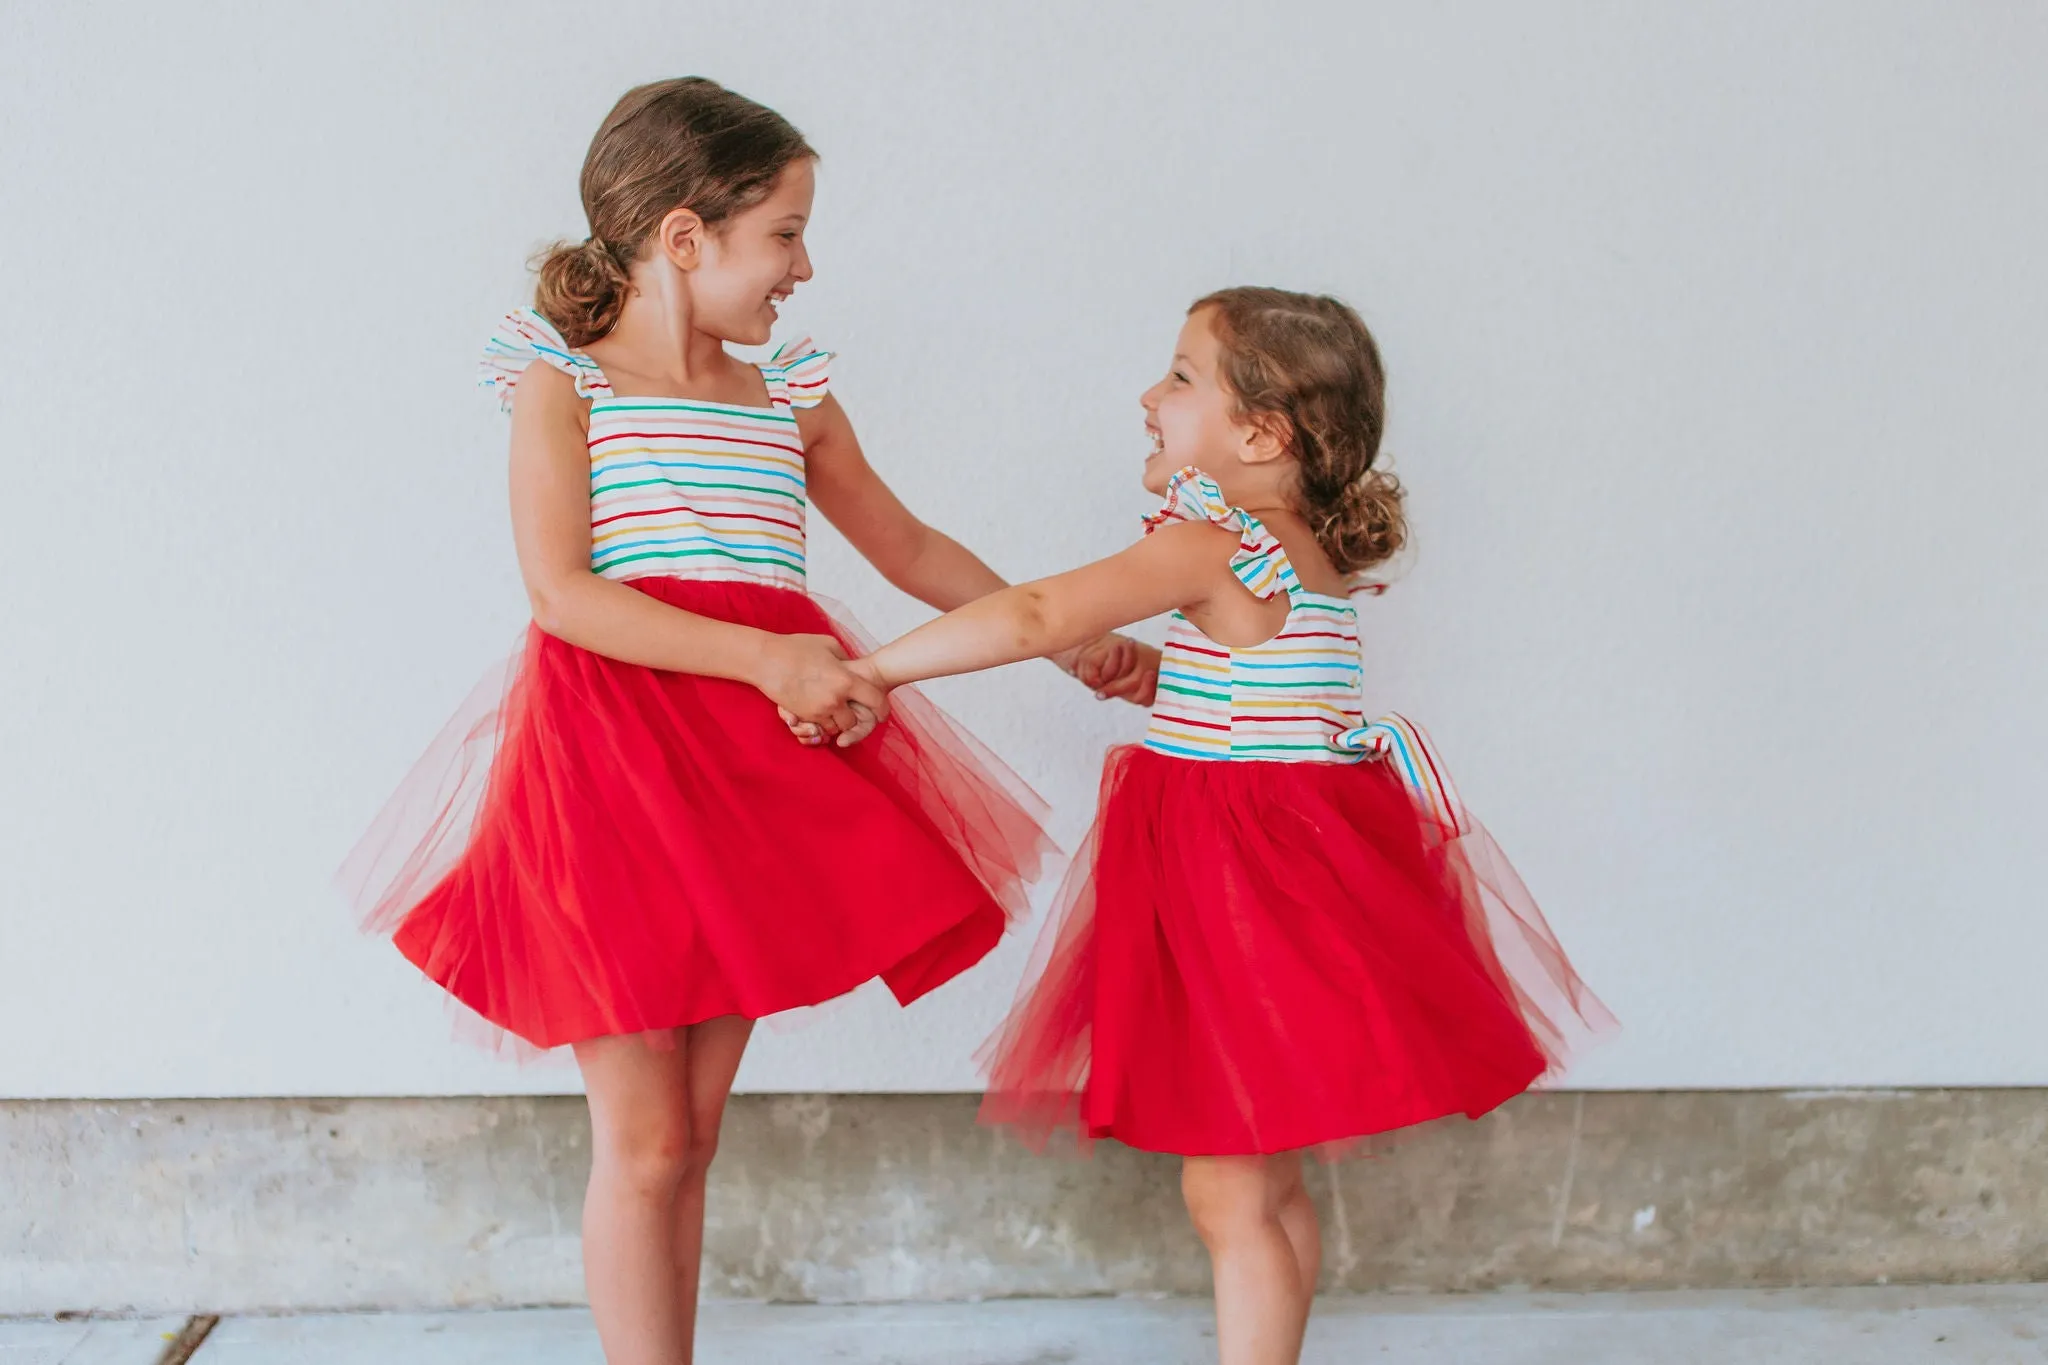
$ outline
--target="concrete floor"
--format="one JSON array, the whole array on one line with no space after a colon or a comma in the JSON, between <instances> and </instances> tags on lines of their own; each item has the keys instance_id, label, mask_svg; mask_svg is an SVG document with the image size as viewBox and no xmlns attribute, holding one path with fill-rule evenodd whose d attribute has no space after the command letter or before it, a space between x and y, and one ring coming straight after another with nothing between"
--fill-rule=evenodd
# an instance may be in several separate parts
<instances>
[{"instance_id":1,"label":"concrete floor","mask_svg":"<svg viewBox=\"0 0 2048 1365\"><path fill-rule=\"evenodd\" d=\"M1400 1296L1330 1299L1319 1306L1305 1360L1311 1365L1443 1365L1768 1365L1821 1361L1831 1365L2039 1365L2048 1359L2048 1285L2034 1286L1578 1295ZM1069 1300L846 1308L720 1304L709 1307L698 1359L705 1365L1198 1365L1214 1361L1207 1304L1183 1300ZM588 1315L578 1309L467 1314L318 1315L224 1320L193 1358L197 1365L495 1365L514 1360L540 1365L602 1365ZM151 1365L181 1324L177 1319L74 1322L0 1321L0 1365Z\"/></svg>"}]
</instances>

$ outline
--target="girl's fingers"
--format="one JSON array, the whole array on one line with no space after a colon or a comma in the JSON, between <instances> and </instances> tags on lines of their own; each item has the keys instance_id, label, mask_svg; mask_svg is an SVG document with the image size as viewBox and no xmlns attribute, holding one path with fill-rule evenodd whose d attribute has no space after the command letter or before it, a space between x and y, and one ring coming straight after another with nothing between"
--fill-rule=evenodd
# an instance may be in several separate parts
<instances>
[{"instance_id":1,"label":"girl's fingers","mask_svg":"<svg viewBox=\"0 0 2048 1365\"><path fill-rule=\"evenodd\" d=\"M1101 689L1130 672L1138 663L1137 644L1127 637L1111 632L1084 646L1074 662L1073 676L1085 686L1100 693Z\"/></svg>"},{"instance_id":2,"label":"girl's fingers","mask_svg":"<svg viewBox=\"0 0 2048 1365\"><path fill-rule=\"evenodd\" d=\"M851 704L859 715L859 722L854 728L840 734L837 739L837 746L843 748L848 747L867 738L879 726L879 717L861 703L856 702Z\"/></svg>"},{"instance_id":3,"label":"girl's fingers","mask_svg":"<svg viewBox=\"0 0 2048 1365\"><path fill-rule=\"evenodd\" d=\"M855 674L856 685L848 689L846 696L848 704L862 707L872 714L878 722L888 714L889 707L886 692L870 680Z\"/></svg>"},{"instance_id":4,"label":"girl's fingers","mask_svg":"<svg viewBox=\"0 0 2048 1365\"><path fill-rule=\"evenodd\" d=\"M1094 643L1085 647L1075 660L1072 672L1075 679L1090 688L1098 687L1108 674L1105 667L1105 655Z\"/></svg>"},{"instance_id":5,"label":"girl's fingers","mask_svg":"<svg viewBox=\"0 0 2048 1365\"><path fill-rule=\"evenodd\" d=\"M1156 685L1156 674L1145 665L1142 658L1134 658L1133 666L1119 676L1103 684L1096 693L1100 699L1120 699L1140 705L1150 705Z\"/></svg>"},{"instance_id":6,"label":"girl's fingers","mask_svg":"<svg viewBox=\"0 0 2048 1365\"><path fill-rule=\"evenodd\" d=\"M802 720L785 707L777 705L778 715L782 722L801 743L814 746L823 742L824 734L816 724Z\"/></svg>"}]
</instances>

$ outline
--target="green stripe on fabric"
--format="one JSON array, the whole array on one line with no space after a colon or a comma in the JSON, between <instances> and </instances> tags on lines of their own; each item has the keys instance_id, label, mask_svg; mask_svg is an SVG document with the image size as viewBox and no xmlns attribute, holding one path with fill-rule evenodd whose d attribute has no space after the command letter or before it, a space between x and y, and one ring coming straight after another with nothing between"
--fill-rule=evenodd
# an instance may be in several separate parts
<instances>
[{"instance_id":1,"label":"green stripe on fabric","mask_svg":"<svg viewBox=\"0 0 2048 1365\"><path fill-rule=\"evenodd\" d=\"M1229 695L1176 686L1162 681L1157 684L1157 690L1181 695L1226 702L1230 700Z\"/></svg>"},{"instance_id":2,"label":"green stripe on fabric","mask_svg":"<svg viewBox=\"0 0 2048 1365\"><path fill-rule=\"evenodd\" d=\"M799 573L805 572L802 563L780 558L741 555L718 549L700 549L683 551L649 551L593 562L593 568L602 571L625 564L648 559L680 559L694 557L716 557L735 562L767 565L782 568L793 569Z\"/></svg>"},{"instance_id":3,"label":"green stripe on fabric","mask_svg":"<svg viewBox=\"0 0 2048 1365\"><path fill-rule=\"evenodd\" d=\"M594 483L591 492L593 497L633 488L659 485L677 488L702 489L720 489L787 498L801 508L807 506L805 497L785 489L691 480L686 481L663 478L654 478L601 485Z\"/></svg>"}]
</instances>

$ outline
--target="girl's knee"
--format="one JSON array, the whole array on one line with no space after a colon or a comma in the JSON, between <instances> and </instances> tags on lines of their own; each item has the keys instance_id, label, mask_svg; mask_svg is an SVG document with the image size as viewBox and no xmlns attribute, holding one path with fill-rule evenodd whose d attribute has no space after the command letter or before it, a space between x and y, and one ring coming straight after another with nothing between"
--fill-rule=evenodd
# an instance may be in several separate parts
<instances>
[{"instance_id":1,"label":"girl's knee","mask_svg":"<svg viewBox=\"0 0 2048 1365\"><path fill-rule=\"evenodd\" d=\"M680 1114L672 1119L646 1117L631 1123L612 1126L594 1133L595 1161L607 1173L636 1194L653 1199L668 1198L689 1172L698 1147L688 1120Z\"/></svg>"},{"instance_id":2,"label":"girl's knee","mask_svg":"<svg viewBox=\"0 0 2048 1365\"><path fill-rule=\"evenodd\" d=\"M1276 1208L1309 1200L1302 1157L1297 1152L1269 1159L1266 1172Z\"/></svg>"},{"instance_id":3,"label":"girl's knee","mask_svg":"<svg viewBox=\"0 0 2048 1365\"><path fill-rule=\"evenodd\" d=\"M1260 1158L1188 1158L1183 1165L1182 1188L1184 1201L1198 1233L1208 1244L1229 1239L1234 1232L1256 1228L1275 1219L1285 1195L1269 1177Z\"/></svg>"},{"instance_id":4,"label":"girl's knee","mask_svg":"<svg viewBox=\"0 0 2048 1365\"><path fill-rule=\"evenodd\" d=\"M692 1124L684 1150L683 1179L701 1179L706 1175L718 1151L719 1133L717 1123L713 1122Z\"/></svg>"}]
</instances>

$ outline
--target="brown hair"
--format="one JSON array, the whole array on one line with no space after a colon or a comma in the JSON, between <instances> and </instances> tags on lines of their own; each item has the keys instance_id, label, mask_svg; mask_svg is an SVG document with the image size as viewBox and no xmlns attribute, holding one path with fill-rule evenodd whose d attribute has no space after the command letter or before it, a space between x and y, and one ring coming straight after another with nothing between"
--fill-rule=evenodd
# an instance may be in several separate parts
<instances>
[{"instance_id":1,"label":"brown hair","mask_svg":"<svg viewBox=\"0 0 2048 1365\"><path fill-rule=\"evenodd\" d=\"M1278 420L1297 466L1299 507L1337 571L1350 575L1392 558L1408 539L1401 484L1392 474L1375 468L1385 421L1385 375L1377 344L1355 309L1332 297L1258 287L1219 290L1195 302L1189 314L1209 310L1222 353L1221 372L1242 420Z\"/></svg>"},{"instance_id":2,"label":"brown hair","mask_svg":"<svg viewBox=\"0 0 2048 1365\"><path fill-rule=\"evenodd\" d=\"M685 77L635 87L618 101L593 139L580 174L580 193L591 235L583 243L556 243L536 258L536 309L560 330L570 347L581 347L606 335L616 324L630 292L628 269L667 213L688 206L711 228L765 199L787 165L817 156L798 130L777 113L702 77Z\"/></svg>"}]
</instances>

